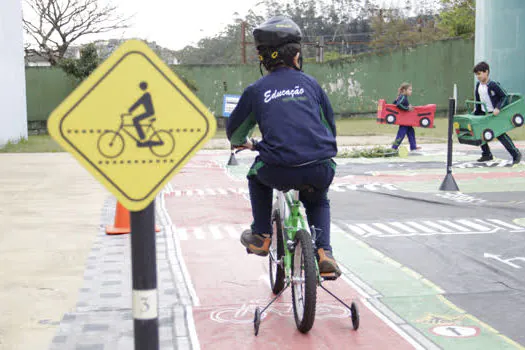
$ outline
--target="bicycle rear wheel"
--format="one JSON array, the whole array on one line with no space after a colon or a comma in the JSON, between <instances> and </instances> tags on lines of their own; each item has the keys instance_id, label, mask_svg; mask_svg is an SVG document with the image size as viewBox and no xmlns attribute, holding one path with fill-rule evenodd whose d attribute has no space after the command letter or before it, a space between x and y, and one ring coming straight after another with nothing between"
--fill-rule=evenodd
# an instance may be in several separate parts
<instances>
[{"instance_id":1,"label":"bicycle rear wheel","mask_svg":"<svg viewBox=\"0 0 525 350\"><path fill-rule=\"evenodd\" d=\"M307 333L312 328L315 319L316 301L317 273L316 271L314 251L310 234L302 229L296 232L295 241L296 245L292 262L292 296L294 316L298 330L303 333Z\"/></svg>"},{"instance_id":2,"label":"bicycle rear wheel","mask_svg":"<svg viewBox=\"0 0 525 350\"><path fill-rule=\"evenodd\" d=\"M284 248L283 243L283 232L282 221L279 210L273 210L272 221L273 230L272 234L269 258L269 267L270 283L272 291L275 295L281 292L285 284L285 275L283 265Z\"/></svg>"}]
</instances>

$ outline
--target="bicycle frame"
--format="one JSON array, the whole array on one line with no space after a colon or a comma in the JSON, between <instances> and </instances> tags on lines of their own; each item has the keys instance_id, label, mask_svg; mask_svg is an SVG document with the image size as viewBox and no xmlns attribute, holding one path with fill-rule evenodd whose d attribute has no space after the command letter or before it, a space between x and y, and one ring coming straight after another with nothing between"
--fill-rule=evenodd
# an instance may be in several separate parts
<instances>
[{"instance_id":1,"label":"bicycle frame","mask_svg":"<svg viewBox=\"0 0 525 350\"><path fill-rule=\"evenodd\" d=\"M135 124L125 124L124 119L124 117L128 115L126 113L125 115L121 115L121 123L118 129L116 130L115 135L121 134L121 130L122 131L132 138L133 140L138 141L140 140L132 134L129 130L128 132L128 128L135 128ZM149 123L140 124L145 128L145 134L147 135L150 129L151 130L152 130L154 134L156 130L154 127L152 121L149 121Z\"/></svg>"},{"instance_id":2,"label":"bicycle frame","mask_svg":"<svg viewBox=\"0 0 525 350\"><path fill-rule=\"evenodd\" d=\"M293 255L293 251L296 232L300 229L303 229L311 234L310 229L300 211L301 204L299 200L299 191L295 190L291 190L286 193L282 191L277 191L277 198L276 202L281 216L283 231L284 254L282 263L285 270L285 276L289 278L292 274L291 270Z\"/></svg>"}]
</instances>

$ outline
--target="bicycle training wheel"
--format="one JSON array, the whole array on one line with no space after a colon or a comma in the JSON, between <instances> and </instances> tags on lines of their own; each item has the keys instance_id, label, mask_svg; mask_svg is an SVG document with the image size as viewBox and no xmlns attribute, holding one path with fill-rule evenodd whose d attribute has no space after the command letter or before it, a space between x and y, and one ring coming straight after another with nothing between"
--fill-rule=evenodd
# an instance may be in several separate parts
<instances>
[{"instance_id":1,"label":"bicycle training wheel","mask_svg":"<svg viewBox=\"0 0 525 350\"><path fill-rule=\"evenodd\" d=\"M175 142L174 138L170 132L164 130L160 130L153 133L149 141L153 142L153 143L157 142L161 142L163 144L152 144L150 147L151 152L155 155L159 157L165 157L169 155L173 152L175 146Z\"/></svg>"},{"instance_id":2,"label":"bicycle training wheel","mask_svg":"<svg viewBox=\"0 0 525 350\"><path fill-rule=\"evenodd\" d=\"M114 131L107 130L98 137L97 147L99 151L104 157L109 158L115 158L119 156L124 150L124 140L122 136Z\"/></svg>"},{"instance_id":3,"label":"bicycle training wheel","mask_svg":"<svg viewBox=\"0 0 525 350\"><path fill-rule=\"evenodd\" d=\"M298 330L303 333L307 333L312 327L315 319L316 299L317 275L316 271L314 251L310 234L302 229L296 232L295 240L296 244L292 261L292 296L294 316Z\"/></svg>"},{"instance_id":4,"label":"bicycle training wheel","mask_svg":"<svg viewBox=\"0 0 525 350\"><path fill-rule=\"evenodd\" d=\"M283 265L284 248L283 243L283 228L280 214L278 210L274 210L272 216L272 225L273 229L270 248L269 261L269 267L270 283L273 294L278 294L284 288L285 276Z\"/></svg>"}]
</instances>

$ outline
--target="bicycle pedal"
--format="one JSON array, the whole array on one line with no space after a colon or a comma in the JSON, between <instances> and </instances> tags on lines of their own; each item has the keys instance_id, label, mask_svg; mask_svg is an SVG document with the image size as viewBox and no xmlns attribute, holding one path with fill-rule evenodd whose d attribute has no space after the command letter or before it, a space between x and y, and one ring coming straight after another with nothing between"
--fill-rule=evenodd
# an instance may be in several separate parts
<instances>
[{"instance_id":1,"label":"bicycle pedal","mask_svg":"<svg viewBox=\"0 0 525 350\"><path fill-rule=\"evenodd\" d=\"M338 277L336 273L335 272L332 272L328 273L322 273L320 274L322 278L326 281L333 281L337 279Z\"/></svg>"}]
</instances>

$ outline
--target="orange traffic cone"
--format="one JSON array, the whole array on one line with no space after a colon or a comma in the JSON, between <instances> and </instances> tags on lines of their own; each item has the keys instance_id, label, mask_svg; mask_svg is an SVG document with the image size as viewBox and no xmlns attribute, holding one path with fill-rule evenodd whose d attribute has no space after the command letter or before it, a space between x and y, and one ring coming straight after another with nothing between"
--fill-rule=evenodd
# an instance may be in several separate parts
<instances>
[{"instance_id":1,"label":"orange traffic cone","mask_svg":"<svg viewBox=\"0 0 525 350\"><path fill-rule=\"evenodd\" d=\"M106 226L106 234L111 235L122 234L126 234L131 233L130 220L130 214L128 210L117 201L115 214L114 225L110 225ZM160 228L155 224L155 231L158 232L160 231Z\"/></svg>"}]
</instances>

